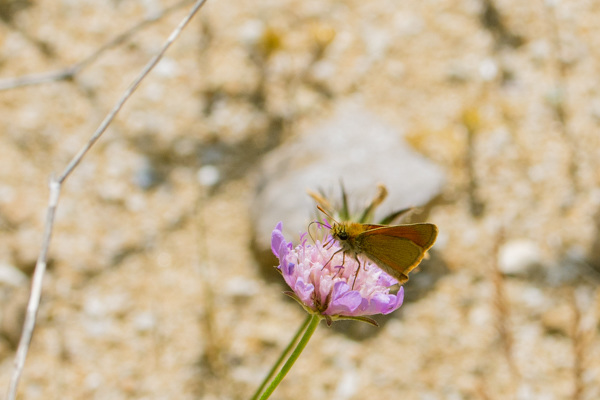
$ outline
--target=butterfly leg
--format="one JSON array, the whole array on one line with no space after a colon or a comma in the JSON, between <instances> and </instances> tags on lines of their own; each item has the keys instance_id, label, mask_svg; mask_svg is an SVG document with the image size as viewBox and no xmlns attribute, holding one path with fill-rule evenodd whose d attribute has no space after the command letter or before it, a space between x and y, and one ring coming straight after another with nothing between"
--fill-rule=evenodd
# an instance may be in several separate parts
<instances>
[{"instance_id":1,"label":"butterfly leg","mask_svg":"<svg viewBox=\"0 0 600 400\"><path fill-rule=\"evenodd\" d=\"M332 254L332 255L328 261L324 265L322 269L324 269L332 260L334 256L343 250L344 249L341 249L339 250ZM344 258L343 260L342 265L344 264ZM345 254L344 255L345 257Z\"/></svg>"},{"instance_id":2,"label":"butterfly leg","mask_svg":"<svg viewBox=\"0 0 600 400\"><path fill-rule=\"evenodd\" d=\"M328 241L323 244L323 248L329 249L334 245L335 241L333 238L330 238Z\"/></svg>"},{"instance_id":3,"label":"butterfly leg","mask_svg":"<svg viewBox=\"0 0 600 400\"><path fill-rule=\"evenodd\" d=\"M358 268L356 270L355 277L354 275L354 280L352 286L352 291L354 288L354 286L359 272L361 268L361 264L357 254L356 253L354 257L358 264Z\"/></svg>"},{"instance_id":4,"label":"butterfly leg","mask_svg":"<svg viewBox=\"0 0 600 400\"><path fill-rule=\"evenodd\" d=\"M336 273L335 276L341 272L341 268L342 269L344 268L345 260L345 252L343 253L342 254L343 257L341 267Z\"/></svg>"}]
</instances>

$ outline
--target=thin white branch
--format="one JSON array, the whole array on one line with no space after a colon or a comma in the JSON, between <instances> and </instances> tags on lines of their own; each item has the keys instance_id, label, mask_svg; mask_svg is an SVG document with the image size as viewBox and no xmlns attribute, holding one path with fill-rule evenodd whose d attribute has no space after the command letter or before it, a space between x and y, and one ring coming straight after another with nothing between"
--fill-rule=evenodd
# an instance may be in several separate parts
<instances>
[{"instance_id":1,"label":"thin white branch","mask_svg":"<svg viewBox=\"0 0 600 400\"><path fill-rule=\"evenodd\" d=\"M146 19L120 34L100 47L93 53L86 58L69 66L59 70L21 76L13 78L0 79L0 91L58 81L71 79L79 72L99 58L101 54L107 50L124 42L135 33L145 27L184 6L191 3L193 0L182 0L182 1L161 11L161 12Z\"/></svg>"},{"instance_id":2,"label":"thin white branch","mask_svg":"<svg viewBox=\"0 0 600 400\"><path fill-rule=\"evenodd\" d=\"M41 251L37 260L23 330L15 357L13 374L8 389L7 400L15 400L19 381L23 371L27 354L35 326L36 318L40 302L43 278L46 268L47 258L56 210L62 185L94 144L101 136L114 119L124 104L128 100L148 74L160 60L166 51L177 38L185 27L207 0L197 0L193 8L173 31L157 55L154 56L124 93L121 98L105 118L89 140L75 156L58 178L52 178L50 184L50 192L44 233Z\"/></svg>"}]
</instances>

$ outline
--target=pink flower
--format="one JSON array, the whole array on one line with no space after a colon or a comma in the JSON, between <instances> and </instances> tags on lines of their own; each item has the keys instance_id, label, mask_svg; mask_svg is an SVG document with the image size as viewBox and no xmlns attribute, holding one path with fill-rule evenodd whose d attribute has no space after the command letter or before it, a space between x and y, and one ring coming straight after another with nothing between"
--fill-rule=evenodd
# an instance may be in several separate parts
<instances>
[{"instance_id":1,"label":"pink flower","mask_svg":"<svg viewBox=\"0 0 600 400\"><path fill-rule=\"evenodd\" d=\"M287 293L298 301L309 313L322 315L329 324L336 319L357 319L372 323L376 322L364 316L391 313L402 305L404 294L402 286L396 294L390 294L390 288L398 282L368 260L361 260L361 269L356 276L356 270L359 266L354 258L346 256L342 266L342 251L332 257L340 248L337 243L323 247L323 242L317 240L315 245L309 244L304 233L301 237L301 243L294 248L291 242L286 242L282 232L282 223L279 222L272 233L272 251L279 259L278 269L293 292ZM325 243L332 237L328 236Z\"/></svg>"}]
</instances>

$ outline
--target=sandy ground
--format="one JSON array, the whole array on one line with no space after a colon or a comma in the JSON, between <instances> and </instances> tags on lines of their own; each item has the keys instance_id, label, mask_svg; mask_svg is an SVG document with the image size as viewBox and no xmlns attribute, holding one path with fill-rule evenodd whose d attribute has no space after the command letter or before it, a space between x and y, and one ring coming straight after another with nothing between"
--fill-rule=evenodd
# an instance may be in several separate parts
<instances>
[{"instance_id":1,"label":"sandy ground","mask_svg":"<svg viewBox=\"0 0 600 400\"><path fill-rule=\"evenodd\" d=\"M67 181L61 195L37 326L20 388L20 399L248 399L304 318L303 310L284 296L279 282L265 280L250 248L254 171L264 155L329 116L338 103L352 98L403 134L413 147L445 170L448 184L428 217L441 231L435 250L449 270L426 295L404 305L386 324L359 339L322 325L273 399L596 399L600 397L599 289L600 124L600 7L593 1L538 2L466 0L209 2ZM40 247L50 175L61 172L186 12L184 7L139 30L105 52L70 79L0 91L0 318L0 383L4 389L8 384L30 279ZM2 0L0 4L0 78L4 79L61 69L84 59L118 35L174 3L149 0L101 2ZM208 164L221 174L213 187L206 187L211 171Z\"/></svg>"}]
</instances>

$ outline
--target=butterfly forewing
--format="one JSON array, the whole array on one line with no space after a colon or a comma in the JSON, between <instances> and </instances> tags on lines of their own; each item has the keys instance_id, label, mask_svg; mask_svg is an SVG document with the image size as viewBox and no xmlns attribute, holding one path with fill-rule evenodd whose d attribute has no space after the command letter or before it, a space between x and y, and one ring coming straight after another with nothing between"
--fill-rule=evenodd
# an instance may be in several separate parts
<instances>
[{"instance_id":1,"label":"butterfly forewing","mask_svg":"<svg viewBox=\"0 0 600 400\"><path fill-rule=\"evenodd\" d=\"M361 234L365 236L375 235L388 236L399 238L408 239L417 245L423 248L423 252L427 250L432 246L436 239L438 231L436 225L427 223L420 223L418 224L400 225L394 226L372 225L366 225L367 230Z\"/></svg>"}]
</instances>

